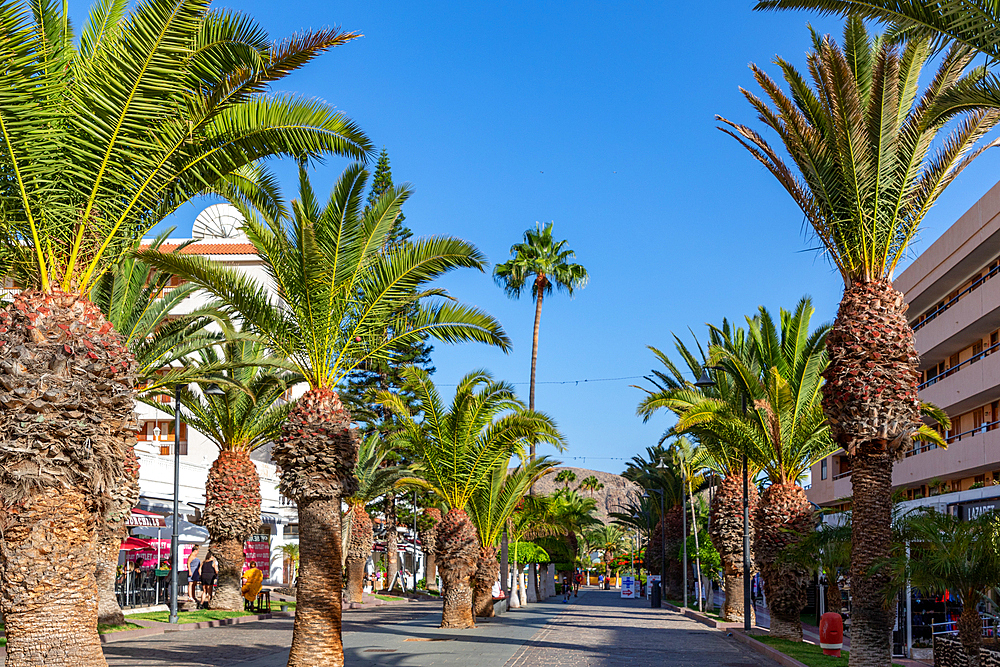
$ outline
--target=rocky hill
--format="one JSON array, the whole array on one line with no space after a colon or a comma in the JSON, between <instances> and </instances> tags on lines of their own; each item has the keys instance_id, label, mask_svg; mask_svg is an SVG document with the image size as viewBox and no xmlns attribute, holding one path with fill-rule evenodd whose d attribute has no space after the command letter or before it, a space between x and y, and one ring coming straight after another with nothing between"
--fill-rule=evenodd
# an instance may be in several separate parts
<instances>
[{"instance_id":1,"label":"rocky hill","mask_svg":"<svg viewBox=\"0 0 1000 667\"><path fill-rule=\"evenodd\" d=\"M576 480L568 485L571 489L576 489L584 479L593 474L604 487L598 491L592 492L584 490L577 491L585 497L593 497L597 504L599 518L606 523L609 523L608 512L620 511L620 506L624 505L628 495L642 494L642 490L638 485L618 475L610 473L580 468L563 466L558 468L551 474L547 475L536 483L535 490L537 494L547 494L564 487L564 483L556 483L555 478L560 470L570 470L576 474Z\"/></svg>"}]
</instances>

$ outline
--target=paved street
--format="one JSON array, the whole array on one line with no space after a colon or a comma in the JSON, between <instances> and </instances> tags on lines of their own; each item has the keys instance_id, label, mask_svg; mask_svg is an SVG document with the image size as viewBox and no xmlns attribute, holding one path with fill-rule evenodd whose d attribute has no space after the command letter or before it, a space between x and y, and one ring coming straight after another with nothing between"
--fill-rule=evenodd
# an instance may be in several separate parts
<instances>
[{"instance_id":1,"label":"paved street","mask_svg":"<svg viewBox=\"0 0 1000 667\"><path fill-rule=\"evenodd\" d=\"M564 665L603 667L661 665L667 657L672 664L705 667L776 667L774 663L748 652L725 635L665 610L651 610L645 600L621 600L617 591L588 591L566 606L558 599L510 612L497 619L482 620L474 631L439 630L440 602L415 603L345 613L344 638L348 666L423 667L433 665L474 665L478 667L554 667ZM293 624L290 618L264 621L204 630L170 634L105 645L105 654L111 667L194 667L199 666L284 667Z\"/></svg>"}]
</instances>

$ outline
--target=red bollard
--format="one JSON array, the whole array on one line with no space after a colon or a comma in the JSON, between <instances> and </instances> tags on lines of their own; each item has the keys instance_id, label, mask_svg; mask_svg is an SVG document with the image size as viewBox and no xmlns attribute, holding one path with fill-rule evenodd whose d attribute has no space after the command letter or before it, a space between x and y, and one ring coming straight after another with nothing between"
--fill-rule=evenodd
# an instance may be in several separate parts
<instances>
[{"instance_id":1,"label":"red bollard","mask_svg":"<svg viewBox=\"0 0 1000 667\"><path fill-rule=\"evenodd\" d=\"M831 612L824 613L820 620L819 632L820 636L820 645L825 655L840 657L843 644L843 621L842 617L839 613Z\"/></svg>"}]
</instances>

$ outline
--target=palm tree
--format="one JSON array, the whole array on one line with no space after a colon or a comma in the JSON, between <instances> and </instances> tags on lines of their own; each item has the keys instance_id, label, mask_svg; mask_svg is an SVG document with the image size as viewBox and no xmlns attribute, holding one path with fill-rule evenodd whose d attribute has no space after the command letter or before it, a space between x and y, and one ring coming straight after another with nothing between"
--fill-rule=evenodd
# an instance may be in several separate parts
<instances>
[{"instance_id":1,"label":"palm tree","mask_svg":"<svg viewBox=\"0 0 1000 667\"><path fill-rule=\"evenodd\" d=\"M540 321L544 296L552 293L553 287L563 290L572 296L574 289L583 288L588 280L587 270L581 265L569 262L576 256L574 252L566 248L567 240L555 241L552 236L553 222L543 225L537 222L535 230L527 230L524 234L524 242L512 245L510 252L513 258L496 266L494 272L495 279L510 297L518 299L530 282L531 294L536 303L529 388L529 410L535 410L535 383ZM535 457L535 443L530 444L530 457Z\"/></svg>"},{"instance_id":2,"label":"palm tree","mask_svg":"<svg viewBox=\"0 0 1000 667\"><path fill-rule=\"evenodd\" d=\"M706 470L721 478L712 497L709 535L722 563L724 599L721 616L728 621L742 623L745 609L744 598L743 497L742 485L744 453L738 440L726 434L719 434L708 428L694 427L688 431L697 437L698 445L692 465L695 470ZM665 353L654 347L649 347L664 368L655 370L646 378L653 388L638 387L647 393L636 411L646 421L659 410L666 409L679 417L704 400L714 400L730 407L730 416L738 420L743 415L740 393L734 382L725 374L718 374L714 387L695 387L685 376L696 379L710 363L696 339L697 353L689 348L675 334L674 345L683 365L678 365ZM728 320L724 320L721 327L710 326L708 343L733 351L741 349L745 344L744 330L732 327ZM748 486L747 502L750 516L755 513L758 501L756 485ZM755 479L760 468L748 458L748 476ZM751 546L753 542L753 523L748 526ZM659 545L651 543L655 554L659 554ZM750 570L754 571L752 548ZM751 608L751 623L755 622Z\"/></svg>"},{"instance_id":3,"label":"palm tree","mask_svg":"<svg viewBox=\"0 0 1000 667\"><path fill-rule=\"evenodd\" d=\"M842 596L838 581L841 571L849 570L851 559L851 528L849 522L836 524L824 523L784 550L780 557L784 560L793 562L808 569L819 567L826 577L826 608L828 612L840 613L842 609Z\"/></svg>"},{"instance_id":4,"label":"palm tree","mask_svg":"<svg viewBox=\"0 0 1000 667\"><path fill-rule=\"evenodd\" d=\"M427 590L437 592L438 588L436 581L437 577L436 559L437 547L437 524L442 520L442 514L439 507L428 507L423 510L423 520L420 529L421 548L426 555L425 578L425 585Z\"/></svg>"},{"instance_id":5,"label":"palm tree","mask_svg":"<svg viewBox=\"0 0 1000 667\"><path fill-rule=\"evenodd\" d=\"M446 407L426 372L416 367L404 370L404 376L413 388L422 421L415 420L399 395L381 391L379 400L400 419L403 428L395 437L396 444L407 448L413 458L418 480L412 480L446 503L449 509L437 526L436 541L438 565L444 586L444 605L441 627L474 628L472 578L480 558L480 539L467 511L474 497L496 481L496 468L507 464L513 455L523 456L526 443L533 439L563 447L563 439L550 417L526 409L509 384L495 381L486 371L475 371L461 378L450 406Z\"/></svg>"},{"instance_id":6,"label":"palm tree","mask_svg":"<svg viewBox=\"0 0 1000 667\"><path fill-rule=\"evenodd\" d=\"M577 475L572 470L564 469L558 472L555 478L556 483L564 484L564 488L568 489L570 484L577 480Z\"/></svg>"},{"instance_id":7,"label":"palm tree","mask_svg":"<svg viewBox=\"0 0 1000 667\"><path fill-rule=\"evenodd\" d=\"M800 614L805 605L808 571L780 558L781 551L813 530L813 509L798 481L812 465L837 449L831 438L821 403L822 374L827 364L825 348L828 325L809 330L813 309L808 298L803 298L792 312L781 310L778 325L765 307L760 307L758 315L748 319L747 345L736 351L720 348L712 348L713 359L731 375L750 404L749 421L733 415L729 404L720 405L710 401L694 407L679 419L678 431L692 424L703 424L705 429L739 439L771 483L761 496L754 517L756 563L763 576L773 636L798 641L802 638Z\"/></svg>"},{"instance_id":8,"label":"palm tree","mask_svg":"<svg viewBox=\"0 0 1000 667\"><path fill-rule=\"evenodd\" d=\"M373 150L363 132L330 105L285 94L272 94L270 87L323 52L358 36L338 30L309 31L277 44L248 15L226 10L210 11L208 0L151 0L130 6L126 0L96 3L77 39L70 29L67 3L6 2L0 8L0 38L5 66L0 78L0 192L5 216L0 241L9 276L25 289L0 316L4 360L3 431L0 435L0 515L17 518L5 525L0 586L12 600L4 605L8 664L105 665L96 627L95 529L110 495L133 477L128 451L133 444L134 364L119 335L88 296L95 283L158 221L197 194L211 193L273 207L273 180L255 161L280 154L307 161L332 153L363 159ZM39 550L35 526L62 525ZM21 427L21 414L31 415L31 428ZM41 586L23 586L24 581L48 582ZM44 619L30 610L46 608Z\"/></svg>"},{"instance_id":9,"label":"palm tree","mask_svg":"<svg viewBox=\"0 0 1000 667\"><path fill-rule=\"evenodd\" d=\"M494 617L494 610L492 596L492 588L500 573L500 565L497 554L504 528L516 510L521 499L527 494L534 482L552 471L558 463L545 456L535 459L508 472L508 461L499 462L489 474L488 479L475 490L468 504L468 514L478 534L480 548L473 591L473 613L480 617Z\"/></svg>"},{"instance_id":10,"label":"palm tree","mask_svg":"<svg viewBox=\"0 0 1000 667\"><path fill-rule=\"evenodd\" d=\"M372 553L374 536L371 519L365 507L393 489L411 473L401 466L385 466L390 449L377 432L364 438L359 447L355 476L358 481L357 490L345 500L349 508L350 522L350 534L346 558L346 593L348 602L361 603L363 599L364 568Z\"/></svg>"},{"instance_id":11,"label":"palm tree","mask_svg":"<svg viewBox=\"0 0 1000 667\"><path fill-rule=\"evenodd\" d=\"M276 357L284 359L304 377L308 387L283 425L281 435L271 454L280 470L282 495L296 501L299 517L301 558L295 623L289 664L293 667L321 662L342 665L341 618L341 499L351 497L358 487L354 476L359 439L336 391L351 371L372 358L389 358L405 343L429 335L448 342L475 340L508 349L509 343L498 322L482 311L451 300L443 290L427 287L428 282L456 268L483 269L485 260L474 246L456 238L434 237L385 247L384 240L410 191L403 186L386 191L371 208L363 210L362 202L368 173L358 164L344 171L325 206L317 200L304 169L300 169L300 198L292 203L290 220L263 213L263 222L244 206L245 231L277 293L248 276L198 256L142 252L141 257L152 265L193 282L239 316L247 328L262 338Z\"/></svg>"},{"instance_id":12,"label":"palm tree","mask_svg":"<svg viewBox=\"0 0 1000 667\"><path fill-rule=\"evenodd\" d=\"M902 540L895 545L893 557L885 563L880 564L891 576L892 583L886 595L894 598L909 585L931 595L943 594L947 591L960 594L963 605L958 624L958 635L965 651L966 664L972 667L979 667L983 628L977 604L1000 585L1000 524L993 513L987 513L966 522L955 516L932 511L904 516L900 523ZM904 545L908 542L911 546L910 554L906 553Z\"/></svg>"},{"instance_id":13,"label":"palm tree","mask_svg":"<svg viewBox=\"0 0 1000 667\"><path fill-rule=\"evenodd\" d=\"M299 559L299 549L298 544L294 543L282 544L280 548L285 559L291 563L292 569L290 575L290 581L294 582L297 576L297 566Z\"/></svg>"},{"instance_id":14,"label":"palm tree","mask_svg":"<svg viewBox=\"0 0 1000 667\"><path fill-rule=\"evenodd\" d=\"M599 482L596 476L592 475L585 478L578 487L578 489L583 490L591 494L591 498L595 492L604 488L604 484Z\"/></svg>"},{"instance_id":15,"label":"palm tree","mask_svg":"<svg viewBox=\"0 0 1000 667\"><path fill-rule=\"evenodd\" d=\"M919 95L919 74L933 52L928 40L911 40L901 50L881 36L870 36L859 18L848 19L843 48L830 38L815 35L808 61L815 91L787 61L777 60L793 93L791 99L761 69L754 67L755 76L774 106L749 93L744 93L764 123L777 133L799 171L798 176L756 131L721 118L725 129L770 170L798 204L845 282L845 292L827 342L829 356L823 405L834 441L851 455L854 504L852 581L852 667L874 667L889 663L891 615L882 602L888 578L872 570L873 564L889 556L892 463L897 453L908 448L921 423L917 393L918 361L902 295L892 286L892 275L933 202L983 148L975 145L1000 119L996 110L953 111L962 118L953 134L942 142L933 141L952 115L934 110L950 95L982 80L982 69L962 76L973 55L967 47L949 48L923 95Z\"/></svg>"},{"instance_id":16,"label":"palm tree","mask_svg":"<svg viewBox=\"0 0 1000 667\"><path fill-rule=\"evenodd\" d=\"M213 552L218 560L218 588L210 603L213 609L239 611L243 609L241 581L245 541L260 527L261 500L259 475L250 455L255 449L275 441L281 433L281 426L295 405L283 400L285 393L299 378L276 367L277 361L266 358L266 351L261 343L245 339L225 341L219 348L205 348L198 353L201 363L190 364L196 369L200 364L215 369L226 362L232 367L212 378L220 395L205 394L206 382L200 385L202 391L195 392L190 385L179 392L183 420L192 428L202 434L219 449L219 454L209 470L206 485L204 524L209 532ZM174 405L147 398L142 400L173 416Z\"/></svg>"},{"instance_id":17,"label":"palm tree","mask_svg":"<svg viewBox=\"0 0 1000 667\"><path fill-rule=\"evenodd\" d=\"M508 522L509 558L515 577L512 589L511 606L517 608L527 604L527 590L520 565L526 564L527 560L521 560L522 554L519 554L519 545L526 540L559 534L561 526L557 525L552 506L555 502L554 496L527 495L517 505ZM535 576L534 567L531 576Z\"/></svg>"},{"instance_id":18,"label":"palm tree","mask_svg":"<svg viewBox=\"0 0 1000 667\"><path fill-rule=\"evenodd\" d=\"M604 589L609 591L612 568L612 563L617 552L626 547L625 534L619 526L612 524L606 524L587 532L587 539L602 552L602 561L605 566L605 576Z\"/></svg>"}]
</instances>

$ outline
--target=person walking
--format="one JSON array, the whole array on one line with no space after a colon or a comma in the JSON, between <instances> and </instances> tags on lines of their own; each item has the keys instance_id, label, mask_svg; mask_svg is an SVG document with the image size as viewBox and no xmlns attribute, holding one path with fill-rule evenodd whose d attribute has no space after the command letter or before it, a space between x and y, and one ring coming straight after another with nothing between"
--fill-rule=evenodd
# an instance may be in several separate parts
<instances>
[{"instance_id":1,"label":"person walking","mask_svg":"<svg viewBox=\"0 0 1000 667\"><path fill-rule=\"evenodd\" d=\"M573 587L574 591L574 597L578 597L578 592L583 582L583 573L578 569L576 573Z\"/></svg>"},{"instance_id":2,"label":"person walking","mask_svg":"<svg viewBox=\"0 0 1000 667\"><path fill-rule=\"evenodd\" d=\"M196 600L195 594L195 590L200 580L201 560L197 557L200 549L199 545L195 545L192 549L188 561L188 597L192 600Z\"/></svg>"},{"instance_id":3,"label":"person walking","mask_svg":"<svg viewBox=\"0 0 1000 667\"><path fill-rule=\"evenodd\" d=\"M568 603L572 590L572 586L569 575L564 575L562 580L563 598L563 603Z\"/></svg>"},{"instance_id":4,"label":"person walking","mask_svg":"<svg viewBox=\"0 0 1000 667\"><path fill-rule=\"evenodd\" d=\"M215 555L210 551L206 559L201 566L200 578L201 584L201 597L199 607L203 609L208 609L211 600L214 594L214 589L217 582L217 577L218 573L217 566L217 561Z\"/></svg>"}]
</instances>

